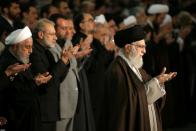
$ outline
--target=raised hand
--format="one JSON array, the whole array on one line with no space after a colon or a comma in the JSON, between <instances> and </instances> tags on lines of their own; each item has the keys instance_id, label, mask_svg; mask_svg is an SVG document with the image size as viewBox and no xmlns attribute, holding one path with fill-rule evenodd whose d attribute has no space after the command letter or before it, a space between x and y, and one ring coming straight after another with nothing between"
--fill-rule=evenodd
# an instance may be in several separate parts
<instances>
[{"instance_id":1,"label":"raised hand","mask_svg":"<svg viewBox=\"0 0 196 131\"><path fill-rule=\"evenodd\" d=\"M68 64L69 63L69 59L70 59L75 56L72 54L76 52L76 49L75 49L71 47L70 46L67 50L63 50L61 53L61 60L65 63L63 64Z\"/></svg>"},{"instance_id":2,"label":"raised hand","mask_svg":"<svg viewBox=\"0 0 196 131\"><path fill-rule=\"evenodd\" d=\"M156 77L158 80L161 86L162 85L165 83L165 82L170 80L174 78L175 76L176 78L177 72L171 72L167 74L165 73L166 71L166 67L164 67L161 73L161 74Z\"/></svg>"},{"instance_id":3,"label":"raised hand","mask_svg":"<svg viewBox=\"0 0 196 131\"><path fill-rule=\"evenodd\" d=\"M77 45L71 48L71 53L75 56L78 52L80 48L80 45Z\"/></svg>"},{"instance_id":4,"label":"raised hand","mask_svg":"<svg viewBox=\"0 0 196 131\"><path fill-rule=\"evenodd\" d=\"M93 35L89 35L83 40L82 38L80 41L80 43L79 43L82 50L84 49L91 48L91 46L90 46L93 40Z\"/></svg>"},{"instance_id":5,"label":"raised hand","mask_svg":"<svg viewBox=\"0 0 196 131\"><path fill-rule=\"evenodd\" d=\"M47 83L52 77L53 76L48 73L50 72L45 72L47 73L39 74L37 76L36 75L34 79L36 84L36 85L40 86L39 85Z\"/></svg>"},{"instance_id":6,"label":"raised hand","mask_svg":"<svg viewBox=\"0 0 196 131\"><path fill-rule=\"evenodd\" d=\"M8 66L6 70L5 69L5 74L8 76L14 75L22 71L24 71L30 67L31 63L27 64L21 64L18 63Z\"/></svg>"},{"instance_id":7,"label":"raised hand","mask_svg":"<svg viewBox=\"0 0 196 131\"><path fill-rule=\"evenodd\" d=\"M7 119L4 117L0 117L0 126L2 126L6 124L7 123Z\"/></svg>"}]
</instances>

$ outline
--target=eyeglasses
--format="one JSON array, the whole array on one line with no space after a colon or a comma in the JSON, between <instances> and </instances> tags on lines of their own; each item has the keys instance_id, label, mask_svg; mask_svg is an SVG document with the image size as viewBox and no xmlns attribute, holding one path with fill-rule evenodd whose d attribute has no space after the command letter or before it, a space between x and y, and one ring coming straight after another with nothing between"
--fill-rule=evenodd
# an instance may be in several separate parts
<instances>
[{"instance_id":1,"label":"eyeglasses","mask_svg":"<svg viewBox=\"0 0 196 131\"><path fill-rule=\"evenodd\" d=\"M93 23L94 21L94 19L90 19L88 20L80 22L82 23Z\"/></svg>"},{"instance_id":2,"label":"eyeglasses","mask_svg":"<svg viewBox=\"0 0 196 131\"><path fill-rule=\"evenodd\" d=\"M46 34L52 36L56 36L56 33L54 32L50 32L42 31Z\"/></svg>"},{"instance_id":3,"label":"eyeglasses","mask_svg":"<svg viewBox=\"0 0 196 131\"><path fill-rule=\"evenodd\" d=\"M28 45L30 44L24 44L19 46L21 46L21 48L29 50L33 48L33 45L32 44Z\"/></svg>"},{"instance_id":4,"label":"eyeglasses","mask_svg":"<svg viewBox=\"0 0 196 131\"><path fill-rule=\"evenodd\" d=\"M131 44L137 47L138 48L145 49L146 47L146 45L143 45Z\"/></svg>"},{"instance_id":5,"label":"eyeglasses","mask_svg":"<svg viewBox=\"0 0 196 131\"><path fill-rule=\"evenodd\" d=\"M64 30L69 30L67 29L71 30L74 30L74 27L64 26L57 26L61 29Z\"/></svg>"}]
</instances>

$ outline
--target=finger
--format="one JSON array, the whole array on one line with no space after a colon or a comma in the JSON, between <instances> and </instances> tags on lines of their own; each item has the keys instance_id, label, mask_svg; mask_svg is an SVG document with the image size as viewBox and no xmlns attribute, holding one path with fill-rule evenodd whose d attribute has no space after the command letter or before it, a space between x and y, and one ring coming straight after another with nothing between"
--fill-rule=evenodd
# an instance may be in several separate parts
<instances>
[{"instance_id":1,"label":"finger","mask_svg":"<svg viewBox=\"0 0 196 131\"><path fill-rule=\"evenodd\" d=\"M165 74L166 70L166 67L163 67L161 74Z\"/></svg>"},{"instance_id":2,"label":"finger","mask_svg":"<svg viewBox=\"0 0 196 131\"><path fill-rule=\"evenodd\" d=\"M29 63L26 65L30 66L33 64Z\"/></svg>"},{"instance_id":3,"label":"finger","mask_svg":"<svg viewBox=\"0 0 196 131\"><path fill-rule=\"evenodd\" d=\"M11 66L16 66L20 64L18 63L16 63Z\"/></svg>"},{"instance_id":4,"label":"finger","mask_svg":"<svg viewBox=\"0 0 196 131\"><path fill-rule=\"evenodd\" d=\"M26 64L24 66L24 70L28 69L31 65L31 63Z\"/></svg>"},{"instance_id":5,"label":"finger","mask_svg":"<svg viewBox=\"0 0 196 131\"><path fill-rule=\"evenodd\" d=\"M82 37L79 42L80 46L82 44L84 40L83 39Z\"/></svg>"},{"instance_id":6,"label":"finger","mask_svg":"<svg viewBox=\"0 0 196 131\"><path fill-rule=\"evenodd\" d=\"M12 69L15 70L16 72L25 71L28 67L29 69L29 65L23 64L19 65L17 65Z\"/></svg>"},{"instance_id":7,"label":"finger","mask_svg":"<svg viewBox=\"0 0 196 131\"><path fill-rule=\"evenodd\" d=\"M73 53L74 56L78 51L79 49L79 46L74 46L73 50L72 54Z\"/></svg>"},{"instance_id":8,"label":"finger","mask_svg":"<svg viewBox=\"0 0 196 131\"><path fill-rule=\"evenodd\" d=\"M177 73L178 72L172 72L170 76L172 78L176 77Z\"/></svg>"},{"instance_id":9,"label":"finger","mask_svg":"<svg viewBox=\"0 0 196 131\"><path fill-rule=\"evenodd\" d=\"M53 76L49 75L48 76L43 78L42 81L43 83L47 83L52 77Z\"/></svg>"},{"instance_id":10,"label":"finger","mask_svg":"<svg viewBox=\"0 0 196 131\"><path fill-rule=\"evenodd\" d=\"M46 77L47 76L49 75L49 72L44 72L46 73L41 74Z\"/></svg>"}]
</instances>

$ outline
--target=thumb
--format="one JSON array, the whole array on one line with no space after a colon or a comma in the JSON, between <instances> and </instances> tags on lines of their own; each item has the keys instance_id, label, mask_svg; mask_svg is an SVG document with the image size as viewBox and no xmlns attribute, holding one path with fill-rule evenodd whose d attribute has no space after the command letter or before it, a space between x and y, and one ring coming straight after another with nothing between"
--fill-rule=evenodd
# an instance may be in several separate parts
<instances>
[{"instance_id":1,"label":"thumb","mask_svg":"<svg viewBox=\"0 0 196 131\"><path fill-rule=\"evenodd\" d=\"M82 37L79 42L80 45L84 40Z\"/></svg>"},{"instance_id":2,"label":"thumb","mask_svg":"<svg viewBox=\"0 0 196 131\"><path fill-rule=\"evenodd\" d=\"M161 74L165 74L166 70L166 67L163 67Z\"/></svg>"}]
</instances>

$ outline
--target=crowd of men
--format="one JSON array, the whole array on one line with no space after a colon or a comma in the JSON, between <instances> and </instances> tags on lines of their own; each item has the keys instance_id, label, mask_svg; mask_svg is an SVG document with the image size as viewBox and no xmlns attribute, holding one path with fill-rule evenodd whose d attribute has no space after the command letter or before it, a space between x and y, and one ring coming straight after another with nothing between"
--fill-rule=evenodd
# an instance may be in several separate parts
<instances>
[{"instance_id":1,"label":"crowd of men","mask_svg":"<svg viewBox=\"0 0 196 131\"><path fill-rule=\"evenodd\" d=\"M40 6L34 1L6 0L1 0L0 9L0 90L0 128L4 128L8 131L123 131L161 131L166 128L182 126L190 122L195 122L196 110L195 102L196 98L196 63L195 58L196 52L196 42L195 38L196 20L195 10L176 10L171 13L169 5L161 3L154 3L147 6L143 3L139 3L126 10L126 11L109 4L105 1L101 5L97 5L92 1L82 1L79 6L72 9L70 3L64 0L53 0L51 3Z\"/></svg>"}]
</instances>

